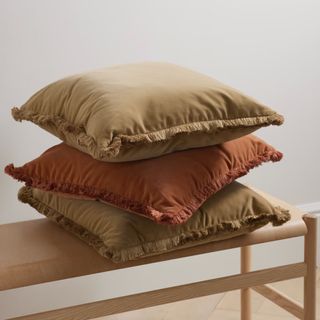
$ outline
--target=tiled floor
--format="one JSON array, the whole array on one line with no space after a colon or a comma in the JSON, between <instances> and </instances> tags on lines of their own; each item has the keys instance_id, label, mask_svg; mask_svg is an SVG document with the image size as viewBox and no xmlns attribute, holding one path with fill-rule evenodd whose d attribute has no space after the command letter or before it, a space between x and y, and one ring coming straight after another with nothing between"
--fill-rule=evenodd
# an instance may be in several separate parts
<instances>
[{"instance_id":1,"label":"tiled floor","mask_svg":"<svg viewBox=\"0 0 320 320\"><path fill-rule=\"evenodd\" d=\"M236 320L240 319L240 295L239 291L233 291L223 294L219 294L196 299L179 302L120 314L112 316L99 318L95 320L186 320ZM252 302L253 320L282 320L297 319L288 313L253 291L252 296ZM298 301L302 302L303 284L303 278L274 283L273 286ZM317 319L320 319L320 271L319 269L317 285L318 290L317 305Z\"/></svg>"}]
</instances>

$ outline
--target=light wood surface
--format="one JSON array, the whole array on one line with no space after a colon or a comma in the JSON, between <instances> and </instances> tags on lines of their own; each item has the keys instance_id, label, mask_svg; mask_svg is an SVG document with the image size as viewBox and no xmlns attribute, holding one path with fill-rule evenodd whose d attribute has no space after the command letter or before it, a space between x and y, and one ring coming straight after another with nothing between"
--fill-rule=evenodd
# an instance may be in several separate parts
<instances>
[{"instance_id":1,"label":"light wood surface","mask_svg":"<svg viewBox=\"0 0 320 320\"><path fill-rule=\"evenodd\" d=\"M258 191L272 203L289 209L292 215L292 220L281 227L273 227L269 225L246 235L222 241L210 243L166 253L161 255L124 263L115 264L100 256L90 247L74 236L66 232L50 221L43 219L21 222L0 226L0 290L3 290L52 281L124 268L162 261L233 248L247 246L260 243L305 235L307 231L306 226L302 219L303 212L282 201Z\"/></svg>"},{"instance_id":2,"label":"light wood surface","mask_svg":"<svg viewBox=\"0 0 320 320\"><path fill-rule=\"evenodd\" d=\"M316 272L317 250L317 220L316 216L312 215L304 215L303 218L307 226L308 232L305 236L304 249L304 260L307 266L307 272L304 279L304 320L316 320Z\"/></svg>"},{"instance_id":3,"label":"light wood surface","mask_svg":"<svg viewBox=\"0 0 320 320\"><path fill-rule=\"evenodd\" d=\"M229 292L188 300L153 307L99 318L94 320L186 320L240 320L240 290L235 290ZM252 320L295 320L297 318L252 289ZM277 282L272 284L272 288L284 293L288 297L295 299L302 305L303 301L303 278L298 278ZM317 302L317 320L320 320L320 300L318 297ZM318 294L320 290L320 269L318 271L317 290Z\"/></svg>"},{"instance_id":4,"label":"light wood surface","mask_svg":"<svg viewBox=\"0 0 320 320\"><path fill-rule=\"evenodd\" d=\"M303 320L304 318L304 314L303 305L302 305L291 298L285 295L284 294L268 285L260 285L262 286L253 287L253 291L254 290L280 307L288 311L288 312L292 314L299 319Z\"/></svg>"},{"instance_id":5,"label":"light wood surface","mask_svg":"<svg viewBox=\"0 0 320 320\"><path fill-rule=\"evenodd\" d=\"M249 287L241 289L241 320L251 320L251 292ZM240 251L241 259L240 263L241 265L241 273L246 273L250 272L251 268L251 247L249 246L244 246L246 247L241 247L241 253Z\"/></svg>"},{"instance_id":6,"label":"light wood surface","mask_svg":"<svg viewBox=\"0 0 320 320\"><path fill-rule=\"evenodd\" d=\"M0 290L4 290L34 284L101 272L125 268L200 254L234 248L241 248L241 274L157 290L101 301L15 318L21 320L85 320L164 304L239 289L241 290L241 320L251 320L251 288L284 309L301 319L308 320L316 320L316 311L316 218L311 215L307 215L282 201L260 192L265 197L274 204L290 210L292 217L291 221L280 227L266 226L254 232L238 237L226 240L204 244L194 247L186 248L160 255L125 263L115 264L99 255L86 244L48 220L42 219L5 225L0 226ZM290 238L305 235L305 262L250 272L251 258L250 245ZM296 302L285 295L265 284L304 276L304 309Z\"/></svg>"},{"instance_id":7,"label":"light wood surface","mask_svg":"<svg viewBox=\"0 0 320 320\"><path fill-rule=\"evenodd\" d=\"M199 297L222 292L256 286L268 283L299 277L305 276L306 272L306 266L303 262L294 264L250 272L245 274L241 274L215 279L203 281L185 285L168 288L127 296L101 301L81 305L32 315L15 318L15 320L68 320L72 319L85 320L132 310L149 307L162 304Z\"/></svg>"}]
</instances>

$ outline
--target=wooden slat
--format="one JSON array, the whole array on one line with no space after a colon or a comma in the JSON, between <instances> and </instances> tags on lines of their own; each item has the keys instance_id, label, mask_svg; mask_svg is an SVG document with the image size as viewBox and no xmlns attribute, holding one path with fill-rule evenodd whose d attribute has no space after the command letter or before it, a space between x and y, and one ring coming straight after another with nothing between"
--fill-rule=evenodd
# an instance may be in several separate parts
<instances>
[{"instance_id":1,"label":"wooden slat","mask_svg":"<svg viewBox=\"0 0 320 320\"><path fill-rule=\"evenodd\" d=\"M258 286L251 288L263 296L287 311L296 317L303 320L304 318L304 312L303 305L297 302L291 298L277 290L268 285L260 285L262 286Z\"/></svg>"},{"instance_id":2,"label":"wooden slat","mask_svg":"<svg viewBox=\"0 0 320 320\"><path fill-rule=\"evenodd\" d=\"M261 270L253 272L204 281L168 288L142 293L101 301L36 314L14 318L16 320L69 320L73 319L80 320L86 320L108 315L149 307L189 299L218 293L238 289L262 285L262 284L295 278L305 276L306 272L306 265L303 263L297 263L278 267Z\"/></svg>"},{"instance_id":3,"label":"wooden slat","mask_svg":"<svg viewBox=\"0 0 320 320\"><path fill-rule=\"evenodd\" d=\"M124 263L113 263L97 254L94 250L74 236L66 232L50 221L43 219L22 222L4 225L0 225L0 291L25 286L102 272L159 262L201 254L261 243L301 236L306 233L306 225L300 217L280 227L267 226L249 234L226 240L199 245L194 247L181 249L156 256L141 259Z\"/></svg>"},{"instance_id":4,"label":"wooden slat","mask_svg":"<svg viewBox=\"0 0 320 320\"><path fill-rule=\"evenodd\" d=\"M251 291L249 287L247 288L241 289L241 320L251 320ZM250 272L251 268L251 249L250 245L245 247L241 247L241 267L241 273L246 273Z\"/></svg>"},{"instance_id":5,"label":"wooden slat","mask_svg":"<svg viewBox=\"0 0 320 320\"><path fill-rule=\"evenodd\" d=\"M304 279L304 319L309 320L316 320L316 281L317 247L317 215L307 214L303 218L307 226L308 231L305 236L304 249L304 260L307 266L307 271L306 275Z\"/></svg>"}]
</instances>

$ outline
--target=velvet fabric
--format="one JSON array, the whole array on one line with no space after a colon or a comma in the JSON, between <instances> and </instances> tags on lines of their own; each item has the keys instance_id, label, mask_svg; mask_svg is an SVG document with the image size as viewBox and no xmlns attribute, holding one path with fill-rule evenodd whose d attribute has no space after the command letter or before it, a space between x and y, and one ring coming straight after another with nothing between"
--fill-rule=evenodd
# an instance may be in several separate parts
<instances>
[{"instance_id":1,"label":"velvet fabric","mask_svg":"<svg viewBox=\"0 0 320 320\"><path fill-rule=\"evenodd\" d=\"M19 193L19 199L23 202L27 203L46 216L93 247L99 254L116 262L122 262L135 259L210 242L234 237L252 231L265 225L270 222L275 226L283 224L291 218L289 212L279 207L275 207L253 190L234 181L216 194L209 198L186 223L173 226L156 224L150 220L109 205L94 201L70 199L57 194L27 187L23 187Z\"/></svg>"},{"instance_id":2,"label":"velvet fabric","mask_svg":"<svg viewBox=\"0 0 320 320\"><path fill-rule=\"evenodd\" d=\"M98 160L116 162L130 161L155 157L175 151L217 144L246 135L263 126L280 125L283 121L283 117L264 105L224 84L204 75L172 64L151 62L145 63L115 66L68 77L50 84L36 93L20 108L13 108L12 113L16 121L29 120L58 137L69 145L89 154Z\"/></svg>"},{"instance_id":3,"label":"velvet fabric","mask_svg":"<svg viewBox=\"0 0 320 320\"><path fill-rule=\"evenodd\" d=\"M158 158L122 163L111 163L99 161L63 143L50 148L39 157L21 167L7 166L5 170L11 176L26 183L26 185L49 191L54 191L76 198L97 199L148 217L159 223L176 224L185 222L201 205L208 198L229 183L248 172L252 168L266 161L278 161L283 157L281 153L260 139L252 135L248 135L219 145L176 152Z\"/></svg>"}]
</instances>

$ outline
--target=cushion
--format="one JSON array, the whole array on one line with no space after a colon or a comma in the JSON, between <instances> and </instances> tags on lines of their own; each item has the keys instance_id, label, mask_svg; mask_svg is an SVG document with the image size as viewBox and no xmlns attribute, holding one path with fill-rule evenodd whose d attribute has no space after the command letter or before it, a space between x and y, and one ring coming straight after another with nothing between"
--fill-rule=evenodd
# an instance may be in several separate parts
<instances>
[{"instance_id":1,"label":"cushion","mask_svg":"<svg viewBox=\"0 0 320 320\"><path fill-rule=\"evenodd\" d=\"M148 217L159 223L176 224L185 222L201 205L210 196L235 179L247 173L252 168L266 161L279 161L283 155L260 139L252 135L248 135L219 145L188 150L172 153L161 157L124 163L112 163L99 161L63 143L50 148L39 157L21 167L16 168L11 164L6 167L5 171L13 177L26 182L26 186L31 186L45 190L63 193L67 195L101 200L125 209Z\"/></svg>"},{"instance_id":2,"label":"cushion","mask_svg":"<svg viewBox=\"0 0 320 320\"><path fill-rule=\"evenodd\" d=\"M272 124L279 125L284 119L274 111L231 88L209 77L172 64L148 62L138 64L122 65L71 76L48 85L33 95L20 109L12 108L13 117L17 120L29 120L55 135L68 144L91 155L98 160L117 162L150 158L180 150L217 144L246 135L263 126Z\"/></svg>"},{"instance_id":3,"label":"cushion","mask_svg":"<svg viewBox=\"0 0 320 320\"><path fill-rule=\"evenodd\" d=\"M94 248L103 256L111 259L115 262L121 262L151 255L159 254L169 251L233 237L255 230L270 222L275 226L280 225L289 220L290 216L288 211L271 205L267 200L249 188L237 182L233 182L205 202L202 206L186 223L174 226L160 225L138 215L133 215L123 210L100 202L66 198L57 194L27 187L21 189L18 196L21 201L29 204L39 212L43 214L80 238L85 241Z\"/></svg>"}]
</instances>

